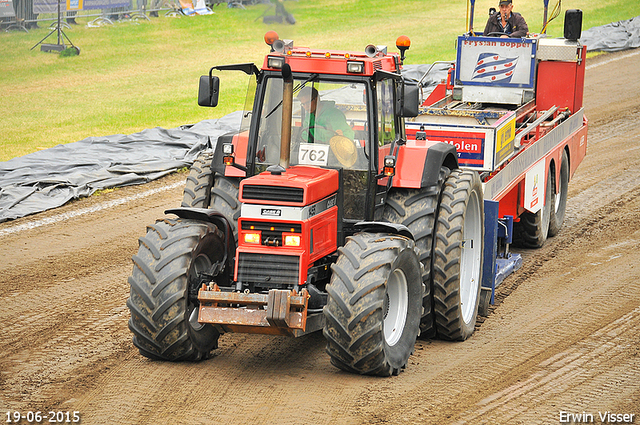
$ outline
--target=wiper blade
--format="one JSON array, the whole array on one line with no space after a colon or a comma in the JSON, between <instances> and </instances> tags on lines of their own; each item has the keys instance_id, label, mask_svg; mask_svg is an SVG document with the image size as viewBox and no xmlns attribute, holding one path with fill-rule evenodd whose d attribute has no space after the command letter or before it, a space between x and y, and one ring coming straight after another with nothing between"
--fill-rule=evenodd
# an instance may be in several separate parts
<instances>
[{"instance_id":1,"label":"wiper blade","mask_svg":"<svg viewBox=\"0 0 640 425\"><path fill-rule=\"evenodd\" d=\"M294 93L300 90L309 82L317 78L318 76L318 74L312 74L308 79L299 84L293 89Z\"/></svg>"},{"instance_id":2,"label":"wiper blade","mask_svg":"<svg viewBox=\"0 0 640 425\"><path fill-rule=\"evenodd\" d=\"M309 78L301 83L300 83L294 87L293 92L294 94L302 89L309 82L317 78L319 74L312 74ZM282 105L283 101L281 100L265 117L265 119L267 119Z\"/></svg>"}]
</instances>

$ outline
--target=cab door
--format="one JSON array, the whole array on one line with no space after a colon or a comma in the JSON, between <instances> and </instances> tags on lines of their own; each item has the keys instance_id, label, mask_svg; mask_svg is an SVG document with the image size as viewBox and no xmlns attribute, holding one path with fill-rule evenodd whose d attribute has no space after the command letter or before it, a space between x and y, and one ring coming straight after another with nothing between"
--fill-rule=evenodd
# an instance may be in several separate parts
<instances>
[{"instance_id":1,"label":"cab door","mask_svg":"<svg viewBox=\"0 0 640 425\"><path fill-rule=\"evenodd\" d=\"M383 171L383 163L385 156L393 154L399 140L404 140L404 128L401 116L396 112L397 102L397 89L399 76L384 72L380 72L376 74L375 97L375 106L374 111L376 120L375 139L377 143L374 168L378 177L376 180L374 207L374 220L381 220L383 208L386 200L386 196L392 179L380 177Z\"/></svg>"}]
</instances>

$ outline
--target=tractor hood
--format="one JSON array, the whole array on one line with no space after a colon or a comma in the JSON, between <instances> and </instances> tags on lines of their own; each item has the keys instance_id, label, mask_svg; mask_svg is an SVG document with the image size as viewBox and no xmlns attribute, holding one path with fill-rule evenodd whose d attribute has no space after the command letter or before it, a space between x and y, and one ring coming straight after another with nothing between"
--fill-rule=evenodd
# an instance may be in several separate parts
<instances>
[{"instance_id":1,"label":"tractor hood","mask_svg":"<svg viewBox=\"0 0 640 425\"><path fill-rule=\"evenodd\" d=\"M339 171L332 169L326 169L309 166L291 166L281 173L277 174L267 171L247 179L241 180L239 200L244 203L276 205L303 206L312 204L325 198L338 191L339 185Z\"/></svg>"}]
</instances>

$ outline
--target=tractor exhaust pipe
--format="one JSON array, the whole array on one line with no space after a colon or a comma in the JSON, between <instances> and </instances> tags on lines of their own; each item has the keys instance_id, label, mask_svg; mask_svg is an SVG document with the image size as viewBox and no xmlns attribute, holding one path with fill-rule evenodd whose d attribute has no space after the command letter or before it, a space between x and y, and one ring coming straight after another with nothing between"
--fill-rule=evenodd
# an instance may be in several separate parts
<instances>
[{"instance_id":1,"label":"tractor exhaust pipe","mask_svg":"<svg viewBox=\"0 0 640 425\"><path fill-rule=\"evenodd\" d=\"M280 160L279 165L285 169L289 168L290 160L291 130L292 122L293 89L293 80L290 65L285 63L282 68L283 86L283 101L282 118L281 141Z\"/></svg>"},{"instance_id":2,"label":"tractor exhaust pipe","mask_svg":"<svg viewBox=\"0 0 640 425\"><path fill-rule=\"evenodd\" d=\"M267 169L271 174L278 175L286 171L289 166L290 162L291 129L292 121L293 89L293 81L291 69L289 64L285 63L282 68L283 86L282 113L281 143L280 152L280 159L278 164L270 166Z\"/></svg>"}]
</instances>

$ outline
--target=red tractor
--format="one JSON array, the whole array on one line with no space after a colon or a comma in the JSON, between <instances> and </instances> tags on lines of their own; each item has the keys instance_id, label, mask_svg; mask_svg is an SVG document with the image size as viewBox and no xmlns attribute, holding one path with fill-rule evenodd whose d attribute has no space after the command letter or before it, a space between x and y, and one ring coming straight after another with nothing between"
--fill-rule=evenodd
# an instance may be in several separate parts
<instances>
[{"instance_id":1,"label":"red tractor","mask_svg":"<svg viewBox=\"0 0 640 425\"><path fill-rule=\"evenodd\" d=\"M470 109L460 96L478 97L481 91L465 73L465 62L456 63L458 70L421 107L419 84L404 79L400 71L409 40L401 36L396 43L401 53L388 53L385 46L367 46L364 53L302 48L269 33L265 39L272 49L260 70L253 64L216 66L200 79L199 105L217 106L220 81L217 72L241 71L256 83L250 110L244 111L240 130L219 138L212 152L203 152L192 167L186 183L182 207L166 211L176 217L158 220L141 239L130 279L130 328L141 354L152 359L197 361L208 357L222 333L233 332L297 336L323 330L332 364L348 372L384 376L395 375L405 368L418 335L463 341L473 334L478 310L485 312L503 272L497 258L516 264L519 258L508 253L514 223L524 240L544 241L549 230L549 212L555 202L555 227L561 227L568 180L585 152L575 150L587 131L581 113L554 106L550 113L540 111L535 102L536 85L501 89L480 109ZM485 38L466 36L458 46L475 55L469 44ZM536 148L551 135L554 144L539 156ZM522 156L517 174L508 166ZM572 122L569 133L561 128L564 120ZM535 179L535 197L526 194ZM534 56L534 72L543 63ZM571 170L564 159L571 154Z\"/></svg>"}]
</instances>

